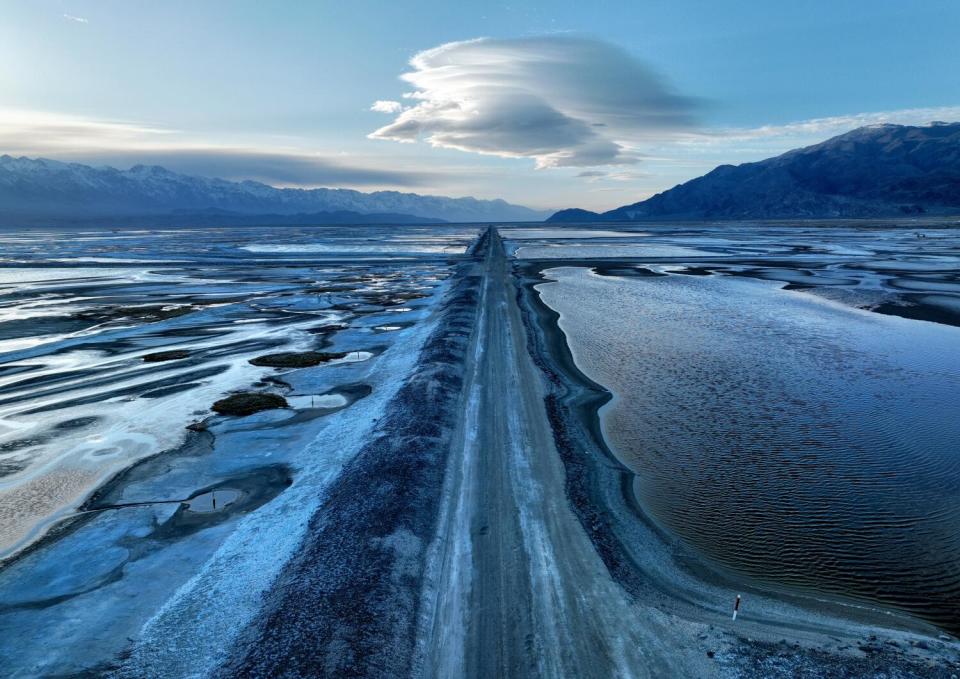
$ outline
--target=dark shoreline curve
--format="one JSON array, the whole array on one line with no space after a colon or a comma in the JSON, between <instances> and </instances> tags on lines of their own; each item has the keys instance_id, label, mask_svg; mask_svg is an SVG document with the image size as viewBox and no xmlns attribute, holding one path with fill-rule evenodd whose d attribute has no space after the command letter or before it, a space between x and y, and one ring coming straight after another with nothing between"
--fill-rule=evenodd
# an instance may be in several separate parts
<instances>
[{"instance_id":1,"label":"dark shoreline curve","mask_svg":"<svg viewBox=\"0 0 960 679\"><path fill-rule=\"evenodd\" d=\"M543 302L534 286L550 281L542 275L544 270L557 267L557 262L515 263L514 273L517 284L517 301L522 311L530 355L551 387L545 399L546 410L554 431L555 443L567 470L567 493L576 514L614 579L636 598L662 594L663 587L651 584L650 573L643 573L624 542L622 526L615 526L610 514L625 510L630 520L638 520L672 550L673 557L699 578L710 580L732 587L744 587L720 573L705 569L699 559L649 517L639 504L632 489L634 474L620 462L606 444L601 428L599 410L612 399L612 394L581 371L572 356L565 335L558 325L559 314ZM693 599L687 599L691 605L697 606Z\"/></svg>"},{"instance_id":2,"label":"dark shoreline curve","mask_svg":"<svg viewBox=\"0 0 960 679\"><path fill-rule=\"evenodd\" d=\"M562 260L544 261L514 260L513 269L517 298L526 330L528 351L548 383L545 405L554 433L555 444L566 469L566 491L571 507L614 580L638 601L654 602L660 608L689 619L702 619L711 609L696 593L653 569L642 568L634 554L645 547L644 530L666 545L672 565L696 580L737 591L782 601L789 605L859 624L937 637L939 627L903 612L887 610L878 603L872 611L855 607L865 602L851 599L852 607L839 600L829 601L768 583L750 581L701 555L661 528L645 512L633 493L633 473L621 464L606 444L601 429L599 410L613 395L582 372L576 364L559 323L559 314L544 303L534 286L550 281L542 274L545 270L569 264ZM867 655L866 659L848 658L826 648L793 646L789 650L800 658L803 669L842 673L835 676L863 676L847 672L870 672L893 667L922 676L942 676L934 669L876 643L874 638L859 646ZM738 666L758 668L765 656L778 653L777 644L720 626L731 638ZM791 638L791 633L833 635L840 633L801 620L787 626L782 619L761 620L771 627L771 636ZM957 663L949 649L943 654ZM950 670L942 669L946 678L960 663Z\"/></svg>"},{"instance_id":3,"label":"dark shoreline curve","mask_svg":"<svg viewBox=\"0 0 960 679\"><path fill-rule=\"evenodd\" d=\"M241 633L230 652L231 660L215 674L220 677L313 676L408 676L411 671L427 546L433 537L463 379L463 361L476 321L481 277L474 271L484 257L491 238L488 230L469 251L470 259L461 263L454 283L437 312L441 319L419 354L416 370L391 400L371 439L336 478L310 522L307 536L266 597L259 617Z\"/></svg>"}]
</instances>

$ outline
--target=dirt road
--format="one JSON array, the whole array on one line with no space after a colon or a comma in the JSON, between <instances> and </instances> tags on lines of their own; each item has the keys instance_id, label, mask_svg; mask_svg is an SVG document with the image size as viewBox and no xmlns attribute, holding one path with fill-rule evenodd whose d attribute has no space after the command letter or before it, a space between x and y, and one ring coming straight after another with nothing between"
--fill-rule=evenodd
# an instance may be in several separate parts
<instances>
[{"instance_id":1,"label":"dirt road","mask_svg":"<svg viewBox=\"0 0 960 679\"><path fill-rule=\"evenodd\" d=\"M529 356L521 314L500 239L495 234L487 255L477 330L471 342L464 390L466 407L454 439L444 491L445 502L429 560L430 568L422 618L420 670L425 677L478 676L695 676L705 669L699 655L662 647L662 639L671 637L666 621L654 612L638 610L608 572L569 506L564 490L564 471L545 409L541 375ZM642 615L645 625L628 624Z\"/></svg>"}]
</instances>

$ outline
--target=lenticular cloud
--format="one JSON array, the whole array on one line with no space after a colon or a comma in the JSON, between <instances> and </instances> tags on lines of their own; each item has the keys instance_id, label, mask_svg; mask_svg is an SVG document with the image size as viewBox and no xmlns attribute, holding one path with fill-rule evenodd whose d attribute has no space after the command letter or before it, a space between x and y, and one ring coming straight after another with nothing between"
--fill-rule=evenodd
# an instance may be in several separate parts
<instances>
[{"instance_id":1,"label":"lenticular cloud","mask_svg":"<svg viewBox=\"0 0 960 679\"><path fill-rule=\"evenodd\" d=\"M618 165L636 162L638 157L630 151L630 143L666 132L691 128L695 106L693 100L676 94L652 71L623 49L598 40L559 36L510 39L481 39L449 43L417 54L410 62L412 70L401 77L416 89L405 95L411 105L400 111L394 121L372 133L369 137L410 143L422 138L434 146L508 157L528 157L536 159L538 167Z\"/></svg>"}]
</instances>

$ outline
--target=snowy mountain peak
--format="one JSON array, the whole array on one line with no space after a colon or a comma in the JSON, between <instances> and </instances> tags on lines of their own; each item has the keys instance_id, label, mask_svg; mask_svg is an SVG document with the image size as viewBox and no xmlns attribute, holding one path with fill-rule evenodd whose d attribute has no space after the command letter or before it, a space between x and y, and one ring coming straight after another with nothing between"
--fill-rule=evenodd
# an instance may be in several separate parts
<instances>
[{"instance_id":1,"label":"snowy mountain peak","mask_svg":"<svg viewBox=\"0 0 960 679\"><path fill-rule=\"evenodd\" d=\"M473 198L454 198L387 191L367 193L346 189L305 189L277 188L250 180L239 182L184 175L156 165L136 165L127 170L4 155L0 159L0 213L25 217L53 217L76 218L170 214L174 212L219 210L247 215L261 214L288 215L327 212L351 212L363 214L395 214L458 222L495 221L540 221L546 214L500 200L480 200Z\"/></svg>"}]
</instances>

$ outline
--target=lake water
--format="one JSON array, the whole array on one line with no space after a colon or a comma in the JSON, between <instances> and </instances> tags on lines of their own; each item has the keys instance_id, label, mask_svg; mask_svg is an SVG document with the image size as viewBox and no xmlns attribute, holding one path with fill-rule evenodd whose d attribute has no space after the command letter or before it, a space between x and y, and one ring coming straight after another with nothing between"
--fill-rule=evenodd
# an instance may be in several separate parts
<instances>
[{"instance_id":1,"label":"lake water","mask_svg":"<svg viewBox=\"0 0 960 679\"><path fill-rule=\"evenodd\" d=\"M726 256L726 264L601 260L591 267L544 263L547 282L537 287L546 303L561 314L560 324L582 371L616 395L601 411L602 428L612 449L634 473L637 499L654 520L721 567L779 586L878 602L916 613L956 632L960 625L960 327L875 313L836 300L890 300L908 270L925 256L912 250L912 234L860 233L853 248L840 230L831 252L829 230L814 234L821 254L812 259L809 246L784 256L782 240L773 254L751 252L749 264L741 259L770 233L713 232L698 242L694 235L676 238L684 246L708 247L727 238L714 254ZM919 285L956 291L957 258L942 254L957 244L942 241L934 276L926 276ZM907 266L873 267L877 243ZM774 277L801 288L805 277L813 282L807 290L786 290ZM575 251L577 245L566 240L562 248Z\"/></svg>"}]
</instances>

